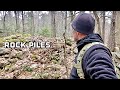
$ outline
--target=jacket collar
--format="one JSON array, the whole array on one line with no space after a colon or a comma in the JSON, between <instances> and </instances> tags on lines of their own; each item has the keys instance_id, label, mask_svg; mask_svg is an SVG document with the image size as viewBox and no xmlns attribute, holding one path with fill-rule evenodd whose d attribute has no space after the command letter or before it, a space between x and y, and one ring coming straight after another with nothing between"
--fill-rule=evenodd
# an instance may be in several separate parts
<instances>
[{"instance_id":1,"label":"jacket collar","mask_svg":"<svg viewBox=\"0 0 120 90\"><path fill-rule=\"evenodd\" d=\"M85 37L81 39L76 42L78 50L78 51L82 49L84 46L85 45L92 42L99 42L103 43L103 41L100 35L98 34L90 34Z\"/></svg>"}]
</instances>

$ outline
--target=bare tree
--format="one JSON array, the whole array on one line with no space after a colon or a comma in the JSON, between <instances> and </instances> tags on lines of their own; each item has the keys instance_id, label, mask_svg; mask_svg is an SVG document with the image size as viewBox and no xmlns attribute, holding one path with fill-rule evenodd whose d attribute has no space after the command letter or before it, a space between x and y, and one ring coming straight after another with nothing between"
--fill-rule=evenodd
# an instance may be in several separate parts
<instances>
[{"instance_id":1,"label":"bare tree","mask_svg":"<svg viewBox=\"0 0 120 90\"><path fill-rule=\"evenodd\" d=\"M3 11L3 16L4 14L3 19L3 29L6 30L6 25L5 23L6 19L6 15L7 15L6 11Z\"/></svg>"},{"instance_id":2,"label":"bare tree","mask_svg":"<svg viewBox=\"0 0 120 90\"><path fill-rule=\"evenodd\" d=\"M100 21L99 17L96 11L93 11L93 13L97 22L98 28L98 32L101 36L101 32Z\"/></svg>"},{"instance_id":3,"label":"bare tree","mask_svg":"<svg viewBox=\"0 0 120 90\"><path fill-rule=\"evenodd\" d=\"M71 20L72 22L74 18L74 12L72 11L68 11L70 12Z\"/></svg>"},{"instance_id":4,"label":"bare tree","mask_svg":"<svg viewBox=\"0 0 120 90\"><path fill-rule=\"evenodd\" d=\"M34 15L33 11L30 12L31 20L31 32L33 33L31 33L33 36L35 31L33 30L35 30L34 23Z\"/></svg>"},{"instance_id":5,"label":"bare tree","mask_svg":"<svg viewBox=\"0 0 120 90\"><path fill-rule=\"evenodd\" d=\"M109 47L111 51L114 51L115 45L115 23L116 15L116 11L112 11L112 15L111 24L110 33L109 38L110 36L109 41Z\"/></svg>"},{"instance_id":6,"label":"bare tree","mask_svg":"<svg viewBox=\"0 0 120 90\"><path fill-rule=\"evenodd\" d=\"M115 26L116 24L115 29L115 43L116 47L119 47L120 49L120 11L116 11L116 21L114 22L116 22Z\"/></svg>"},{"instance_id":7,"label":"bare tree","mask_svg":"<svg viewBox=\"0 0 120 90\"><path fill-rule=\"evenodd\" d=\"M76 13L76 11L73 11L74 16Z\"/></svg>"},{"instance_id":8,"label":"bare tree","mask_svg":"<svg viewBox=\"0 0 120 90\"><path fill-rule=\"evenodd\" d=\"M7 36L8 34L8 33L6 29L6 19L7 11L3 11L3 16L4 14L3 19L3 29L5 32Z\"/></svg>"},{"instance_id":9,"label":"bare tree","mask_svg":"<svg viewBox=\"0 0 120 90\"><path fill-rule=\"evenodd\" d=\"M39 31L38 32L39 29L39 25L40 27L39 22L40 20L39 19L40 13L42 12L38 11L37 18L37 23L38 21L37 25L38 29L37 27L37 34Z\"/></svg>"},{"instance_id":10,"label":"bare tree","mask_svg":"<svg viewBox=\"0 0 120 90\"><path fill-rule=\"evenodd\" d=\"M102 25L103 23L102 28L102 37L104 41L105 37L104 39L105 31L105 11L102 12L103 16L103 21Z\"/></svg>"},{"instance_id":11,"label":"bare tree","mask_svg":"<svg viewBox=\"0 0 120 90\"><path fill-rule=\"evenodd\" d=\"M51 36L56 37L56 23L55 20L56 22L55 17L56 13L55 15L56 11L50 11L51 15L51 25L53 33L53 35Z\"/></svg>"},{"instance_id":12,"label":"bare tree","mask_svg":"<svg viewBox=\"0 0 120 90\"><path fill-rule=\"evenodd\" d=\"M24 11L20 12L22 13L22 23L23 29L23 33L25 33L24 22Z\"/></svg>"},{"instance_id":13,"label":"bare tree","mask_svg":"<svg viewBox=\"0 0 120 90\"><path fill-rule=\"evenodd\" d=\"M67 11L65 11L65 33L66 35L67 25ZM73 14L73 13L72 12L72 14Z\"/></svg>"},{"instance_id":14,"label":"bare tree","mask_svg":"<svg viewBox=\"0 0 120 90\"><path fill-rule=\"evenodd\" d=\"M14 11L15 16L16 26L15 33L18 29L19 31L19 11Z\"/></svg>"}]
</instances>

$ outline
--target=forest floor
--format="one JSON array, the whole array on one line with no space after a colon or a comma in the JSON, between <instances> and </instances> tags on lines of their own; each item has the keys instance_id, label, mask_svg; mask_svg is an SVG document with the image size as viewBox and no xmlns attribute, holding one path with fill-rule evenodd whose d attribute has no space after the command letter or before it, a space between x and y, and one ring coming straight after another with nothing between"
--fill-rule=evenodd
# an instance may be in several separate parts
<instances>
[{"instance_id":1,"label":"forest floor","mask_svg":"<svg viewBox=\"0 0 120 90\"><path fill-rule=\"evenodd\" d=\"M72 63L74 59L75 54L73 52L73 47L75 46L74 42L71 41L67 43L66 48L65 48L64 39L47 38L40 36L32 37L28 35L23 36L21 35L11 35L13 36L3 37L5 38L0 38L0 47L1 45L0 52L0 79L65 79L69 78L70 72L72 67ZM50 48L6 48L2 47L4 41L10 41L8 42L19 41L48 41L52 43L52 47ZM66 60L64 57L65 53L64 52L64 48L66 49Z\"/></svg>"},{"instance_id":2,"label":"forest floor","mask_svg":"<svg viewBox=\"0 0 120 90\"><path fill-rule=\"evenodd\" d=\"M63 39L48 38L40 36L33 36L35 37L25 34L27 35L23 35L17 34L18 35L13 35L6 37L4 37L0 38L0 79L68 79L70 75L70 73L72 66L73 61L75 57L75 55L77 51L74 47L75 47L75 42L74 42L70 39L66 39L66 46L65 44L65 40ZM47 48L6 48L2 47L5 45L3 43L7 41L10 42L14 42L19 41L21 42L38 41L40 42L47 41L51 42L51 46L53 47ZM115 53L116 57L115 62L117 67L120 68L120 52L113 52L111 53ZM120 73L120 70L117 71Z\"/></svg>"}]
</instances>

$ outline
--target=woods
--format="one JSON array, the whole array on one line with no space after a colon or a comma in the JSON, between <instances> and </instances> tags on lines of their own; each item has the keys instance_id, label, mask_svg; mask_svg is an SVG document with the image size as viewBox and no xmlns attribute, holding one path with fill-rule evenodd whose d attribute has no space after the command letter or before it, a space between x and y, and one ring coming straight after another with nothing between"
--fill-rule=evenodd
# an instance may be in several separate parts
<instances>
[{"instance_id":1,"label":"woods","mask_svg":"<svg viewBox=\"0 0 120 90\"><path fill-rule=\"evenodd\" d=\"M69 78L69 76L73 60L74 60L74 56L76 52L74 50L75 46L75 42L73 40L73 36L72 34L73 30L71 26L71 23L76 16L80 13L87 12L85 13L90 13L95 19L95 31L93 32L100 34L103 40L104 40L104 44L112 51L110 52L116 52L116 47L118 52L119 51L120 45L120 11L0 11L0 46L2 46L4 41L14 42L18 41L22 42L35 41L44 41L44 40L48 41L52 43L53 47L49 49L19 49L6 49L0 48L0 61L1 59L0 66L0 78L52 78L56 78L58 79ZM13 76L8 77L10 73ZM2 73L4 73L5 77L2 76ZM15 69L17 68L21 69L19 70ZM49 67L51 68L53 69L49 69Z\"/></svg>"},{"instance_id":2,"label":"woods","mask_svg":"<svg viewBox=\"0 0 120 90\"><path fill-rule=\"evenodd\" d=\"M1 25L0 26L0 30L1 34L0 35L1 37L4 36L12 35L14 33L26 33L30 34L34 36L35 35L43 35L49 37L58 37L63 38L63 36L62 36L65 30L66 30L66 36L72 38L72 33L71 22L78 13L86 12L84 11L1 11L0 14L0 21ZM113 51L115 46L118 45L118 40L117 38L119 35L116 37L116 35L114 35L119 27L119 23L118 19L119 15L119 11L93 11L88 12L90 13L95 17L96 23L95 32L100 34L104 40L105 44L107 44L109 48ZM110 41L111 40L113 41Z\"/></svg>"}]
</instances>

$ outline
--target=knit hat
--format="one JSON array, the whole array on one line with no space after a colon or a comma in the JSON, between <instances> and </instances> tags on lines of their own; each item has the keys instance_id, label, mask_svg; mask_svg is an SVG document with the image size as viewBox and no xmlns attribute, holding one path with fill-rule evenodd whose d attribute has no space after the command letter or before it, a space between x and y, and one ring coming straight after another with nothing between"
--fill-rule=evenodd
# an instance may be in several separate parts
<instances>
[{"instance_id":1,"label":"knit hat","mask_svg":"<svg viewBox=\"0 0 120 90\"><path fill-rule=\"evenodd\" d=\"M73 21L72 24L72 28L77 31L84 34L89 35L87 34L92 34L94 30L95 24L95 20L90 14L86 13L81 13L83 14L79 14Z\"/></svg>"}]
</instances>

